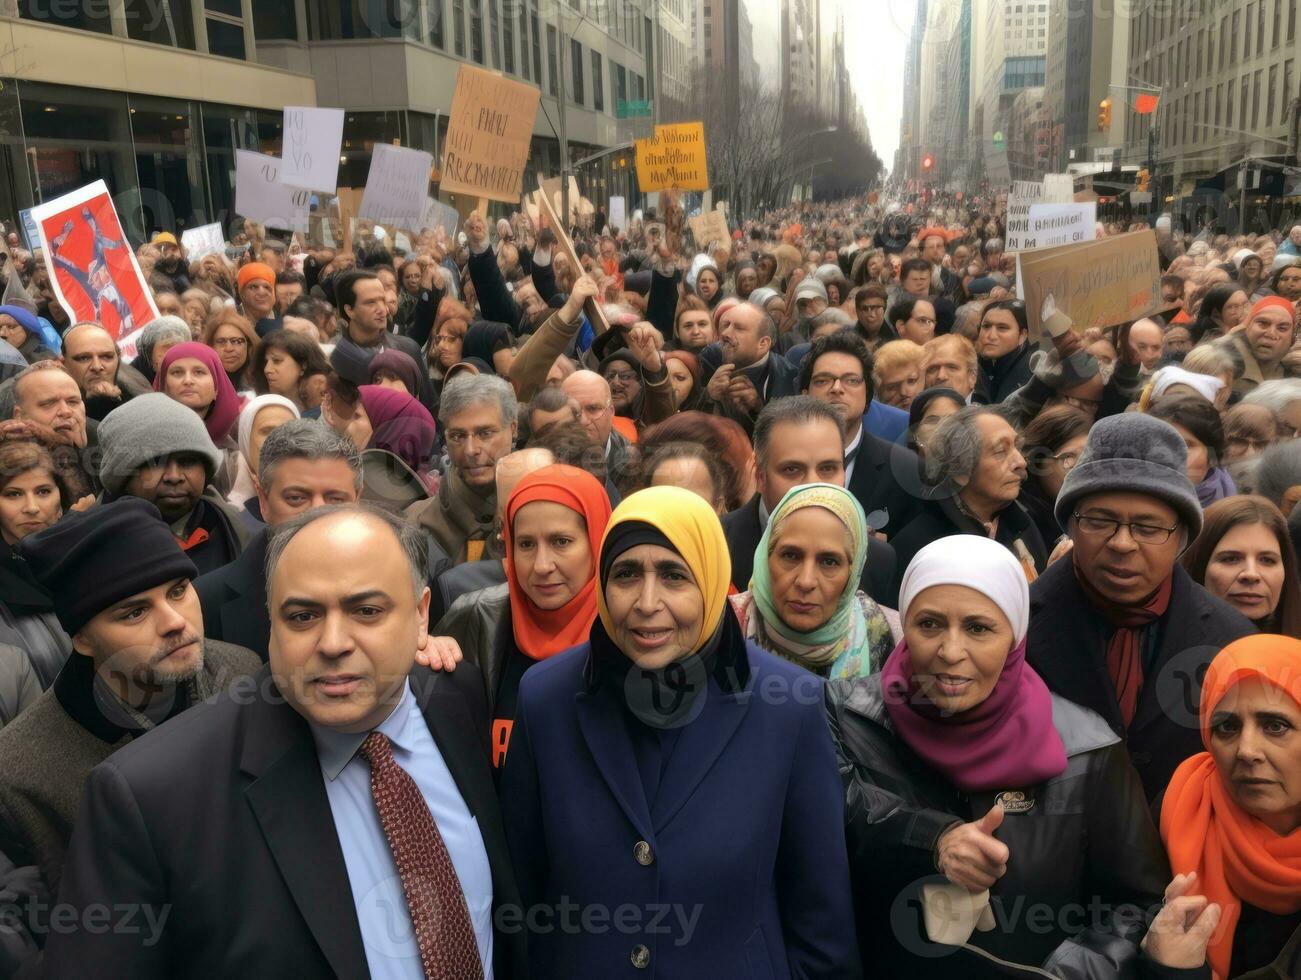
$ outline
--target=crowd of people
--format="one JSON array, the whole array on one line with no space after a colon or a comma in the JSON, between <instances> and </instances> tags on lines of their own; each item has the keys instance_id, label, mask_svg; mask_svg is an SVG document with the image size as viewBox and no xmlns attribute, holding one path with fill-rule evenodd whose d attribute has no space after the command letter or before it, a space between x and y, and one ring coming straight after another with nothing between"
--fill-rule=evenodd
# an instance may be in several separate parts
<instances>
[{"instance_id":1,"label":"crowd of people","mask_svg":"<svg viewBox=\"0 0 1301 980\"><path fill-rule=\"evenodd\" d=\"M1074 325L1067 309L1028 316L994 202L853 200L797 205L733 224L730 241L694 242L675 193L612 228L602 212L573 230L471 213L460 232L399 236L360 222L346 252L243 227L223 252L192 260L168 229L137 250L159 316L121 346L99 322L69 322L44 262L9 237L0 342L0 977L819 977L1298 978L1301 968L1301 226L1259 236L1157 232L1163 308L1131 323Z\"/></svg>"}]
</instances>

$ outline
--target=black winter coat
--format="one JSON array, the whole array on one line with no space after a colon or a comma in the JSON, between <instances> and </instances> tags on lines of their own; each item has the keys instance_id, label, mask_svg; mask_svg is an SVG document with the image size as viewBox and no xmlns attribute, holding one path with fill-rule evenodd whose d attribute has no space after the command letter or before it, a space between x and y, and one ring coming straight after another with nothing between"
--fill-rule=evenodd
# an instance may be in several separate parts
<instances>
[{"instance_id":1,"label":"black winter coat","mask_svg":"<svg viewBox=\"0 0 1301 980\"><path fill-rule=\"evenodd\" d=\"M1030 588L1031 608L1026 659L1053 691L1097 712L1125 740L1150 802L1161 794L1181 761L1203 750L1199 725L1201 683L1211 659L1228 643L1257 631L1249 620L1195 583L1179 564L1174 567L1174 582L1166 615L1144 630L1142 645L1145 679L1132 725L1126 731L1106 664L1106 647L1113 630L1085 597L1070 559L1064 558L1052 565Z\"/></svg>"},{"instance_id":2,"label":"black winter coat","mask_svg":"<svg viewBox=\"0 0 1301 980\"><path fill-rule=\"evenodd\" d=\"M921 886L946 882L934 866L937 841L950 827L981 818L1001 797L1006 816L995 836L1010 848L1007 871L990 891L995 929L975 932L967 942L1012 964L1040 966L1065 980L1099 980L1121 976L1117 962L1139 968L1138 976L1153 975L1137 947L1170 879L1168 863L1139 782L1120 740L1096 714L1059 697L1053 697L1053 721L1069 756L1066 771L1038 786L1008 786L1004 792L963 793L911 751L892 729L883 699L879 674L862 680L833 682L827 686L827 709L846 791L846 828L859 944L866 975L879 977L974 980L1015 975L966 948L940 946L927 940L921 914ZM1104 912L1128 905L1127 915L1111 917Z\"/></svg>"}]
</instances>

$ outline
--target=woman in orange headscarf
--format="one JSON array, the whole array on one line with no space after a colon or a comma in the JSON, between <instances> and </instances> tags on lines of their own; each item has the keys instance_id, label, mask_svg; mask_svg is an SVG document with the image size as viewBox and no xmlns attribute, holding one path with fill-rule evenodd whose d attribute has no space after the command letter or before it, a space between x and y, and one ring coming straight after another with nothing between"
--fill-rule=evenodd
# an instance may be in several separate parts
<instances>
[{"instance_id":1,"label":"woman in orange headscarf","mask_svg":"<svg viewBox=\"0 0 1301 980\"><path fill-rule=\"evenodd\" d=\"M1200 722L1206 752L1189 758L1176 770L1163 800L1160 827L1176 877L1167 893L1166 908L1153 924L1146 945L1148 956L1170 967L1199 967L1202 948L1217 980L1301 977L1301 639L1262 634L1244 638L1223 649L1212 662L1202 686Z\"/></svg>"},{"instance_id":2,"label":"woman in orange headscarf","mask_svg":"<svg viewBox=\"0 0 1301 980\"><path fill-rule=\"evenodd\" d=\"M509 496L502 533L506 549L506 583L465 594L456 600L436 627L435 634L454 637L468 659L477 663L484 677L492 726L493 763L499 767L504 760L514 720L519 683L528 667L586 641L597 613L595 557L611 514L609 499L602 485L587 472L565 465L550 465L524 476Z\"/></svg>"}]
</instances>

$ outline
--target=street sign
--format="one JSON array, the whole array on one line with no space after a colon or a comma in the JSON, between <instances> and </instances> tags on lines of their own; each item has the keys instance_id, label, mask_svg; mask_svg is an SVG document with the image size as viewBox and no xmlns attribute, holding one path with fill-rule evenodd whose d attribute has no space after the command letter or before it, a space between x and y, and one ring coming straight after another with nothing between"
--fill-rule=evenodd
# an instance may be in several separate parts
<instances>
[{"instance_id":1,"label":"street sign","mask_svg":"<svg viewBox=\"0 0 1301 980\"><path fill-rule=\"evenodd\" d=\"M622 100L617 102L616 109L616 118L623 119L641 117L648 117L652 115L652 102L648 100Z\"/></svg>"}]
</instances>

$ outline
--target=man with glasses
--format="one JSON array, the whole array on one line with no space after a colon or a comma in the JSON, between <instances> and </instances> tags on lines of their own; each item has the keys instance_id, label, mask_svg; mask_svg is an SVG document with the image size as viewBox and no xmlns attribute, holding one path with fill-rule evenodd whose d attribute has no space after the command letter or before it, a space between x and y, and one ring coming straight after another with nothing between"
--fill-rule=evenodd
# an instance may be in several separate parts
<instances>
[{"instance_id":1,"label":"man with glasses","mask_svg":"<svg viewBox=\"0 0 1301 980\"><path fill-rule=\"evenodd\" d=\"M1195 488L1187 476L1187 450L1181 435L1171 425L1141 413L1107 417L1094 425L1082 455L1065 479L1054 508L1057 521L1073 541L1072 553L1052 564L1032 586L1027 660L1055 692L1099 713L1125 741L1150 801L1164 790L1181 761L1203 749L1198 721L1201 680L1212 657L1226 644L1255 631L1251 621L1197 585L1177 560L1202 529L1203 515Z\"/></svg>"},{"instance_id":2,"label":"man with glasses","mask_svg":"<svg viewBox=\"0 0 1301 980\"><path fill-rule=\"evenodd\" d=\"M881 532L888 538L902 528L915 516L920 498L906 491L905 485L919 491L917 456L908 449L881 439L865 429L865 417L873 395L872 377L873 361L866 344L854 331L844 330L814 341L808 354L801 363L799 382L801 392L831 406L841 418L845 441L845 486L859 501L873 530Z\"/></svg>"}]
</instances>

